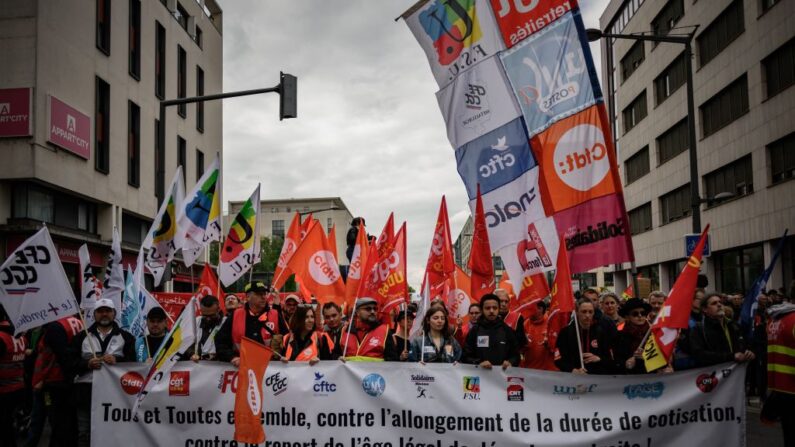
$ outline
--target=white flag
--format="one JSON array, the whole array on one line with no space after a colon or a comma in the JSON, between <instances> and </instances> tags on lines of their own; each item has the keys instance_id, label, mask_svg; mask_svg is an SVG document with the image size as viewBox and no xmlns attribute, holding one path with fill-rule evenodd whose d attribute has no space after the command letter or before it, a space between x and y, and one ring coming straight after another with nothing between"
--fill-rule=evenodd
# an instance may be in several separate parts
<instances>
[{"instance_id":1,"label":"white flag","mask_svg":"<svg viewBox=\"0 0 795 447\"><path fill-rule=\"evenodd\" d=\"M67 278L48 230L44 227L20 245L0 267L0 300L15 328L15 335L78 312L78 307L73 291Z\"/></svg>"},{"instance_id":2,"label":"white flag","mask_svg":"<svg viewBox=\"0 0 795 447\"><path fill-rule=\"evenodd\" d=\"M166 266L173 258L175 252L180 248L176 237L177 229L177 207L183 202L184 190L182 171L182 167L178 166L167 195L163 201L143 244L142 249L147 250L145 262L146 266L154 276L156 287L160 284Z\"/></svg>"},{"instance_id":3,"label":"white flag","mask_svg":"<svg viewBox=\"0 0 795 447\"><path fill-rule=\"evenodd\" d=\"M430 305L430 297L431 293L430 288L430 282L427 274L424 282L425 286L422 292L421 298L415 318L411 328L410 329L409 338L414 337L423 333L423 327L425 316Z\"/></svg>"},{"instance_id":4,"label":"white flag","mask_svg":"<svg viewBox=\"0 0 795 447\"><path fill-rule=\"evenodd\" d=\"M260 186L258 186L251 197L246 201L230 226L229 232L220 253L220 260L218 270L219 279L224 286L229 286L249 270L259 261L260 253L259 223L260 203Z\"/></svg>"},{"instance_id":5,"label":"white flag","mask_svg":"<svg viewBox=\"0 0 795 447\"><path fill-rule=\"evenodd\" d=\"M203 249L212 241L219 241L221 237L221 196L220 157L217 155L214 161L198 181L191 191L186 194L177 211L177 245L182 248L183 259L186 266L191 266L200 255Z\"/></svg>"},{"instance_id":6,"label":"white flag","mask_svg":"<svg viewBox=\"0 0 795 447\"><path fill-rule=\"evenodd\" d=\"M87 244L84 244L79 248L78 253L81 275L81 289L80 308L87 310L92 310L95 302L101 298L102 292L102 287L101 283L94 274L90 262L90 256ZM87 315L93 313L88 311Z\"/></svg>"},{"instance_id":7,"label":"white flag","mask_svg":"<svg viewBox=\"0 0 795 447\"><path fill-rule=\"evenodd\" d=\"M119 323L121 319L122 299L125 286L124 273L122 265L122 254L118 229L114 227L112 243L105 274L102 298L107 298L112 300L117 310L115 322Z\"/></svg>"}]
</instances>

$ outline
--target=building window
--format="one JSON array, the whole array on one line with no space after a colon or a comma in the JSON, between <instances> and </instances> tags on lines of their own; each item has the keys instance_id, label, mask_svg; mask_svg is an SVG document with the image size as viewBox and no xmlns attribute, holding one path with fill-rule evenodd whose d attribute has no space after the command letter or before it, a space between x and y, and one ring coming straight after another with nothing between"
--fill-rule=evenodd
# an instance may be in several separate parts
<instances>
[{"instance_id":1,"label":"building window","mask_svg":"<svg viewBox=\"0 0 795 447\"><path fill-rule=\"evenodd\" d=\"M128 101L128 139L127 143L128 149L128 184L137 188L140 186L140 107L131 101Z\"/></svg>"},{"instance_id":2,"label":"building window","mask_svg":"<svg viewBox=\"0 0 795 447\"><path fill-rule=\"evenodd\" d=\"M613 272L604 272L603 275L604 286L607 287L614 287L614 276Z\"/></svg>"},{"instance_id":3,"label":"building window","mask_svg":"<svg viewBox=\"0 0 795 447\"><path fill-rule=\"evenodd\" d=\"M634 127L647 116L647 110L646 91L644 90L641 94L630 103L623 111L624 133L626 133Z\"/></svg>"},{"instance_id":4,"label":"building window","mask_svg":"<svg viewBox=\"0 0 795 447\"><path fill-rule=\"evenodd\" d=\"M652 229L651 204L650 202L627 212L629 217L631 234L634 235L648 231Z\"/></svg>"},{"instance_id":5,"label":"building window","mask_svg":"<svg viewBox=\"0 0 795 447\"><path fill-rule=\"evenodd\" d=\"M657 106L662 103L683 85L686 83L687 75L686 69L687 67L683 52L654 80L655 90L655 102Z\"/></svg>"},{"instance_id":6,"label":"building window","mask_svg":"<svg viewBox=\"0 0 795 447\"><path fill-rule=\"evenodd\" d=\"M629 184L642 177L650 172L649 153L649 147L646 146L626 160L625 165L626 184Z\"/></svg>"},{"instance_id":7,"label":"building window","mask_svg":"<svg viewBox=\"0 0 795 447\"><path fill-rule=\"evenodd\" d=\"M284 240L285 234L285 224L284 220L272 220L272 237L274 238L278 237Z\"/></svg>"},{"instance_id":8,"label":"building window","mask_svg":"<svg viewBox=\"0 0 795 447\"><path fill-rule=\"evenodd\" d=\"M793 38L772 53L762 61L765 76L767 96L769 98L781 92L795 83L795 38Z\"/></svg>"},{"instance_id":9,"label":"building window","mask_svg":"<svg viewBox=\"0 0 795 447\"><path fill-rule=\"evenodd\" d=\"M714 197L720 193L727 192L732 193L739 197L753 193L753 175L751 155L749 154L704 176L705 192L707 197ZM710 205L717 205L716 202Z\"/></svg>"},{"instance_id":10,"label":"building window","mask_svg":"<svg viewBox=\"0 0 795 447\"><path fill-rule=\"evenodd\" d=\"M649 279L650 283L650 290L660 290L659 273L659 265L650 265L650 266L637 267L637 276L640 280L640 278Z\"/></svg>"},{"instance_id":11,"label":"building window","mask_svg":"<svg viewBox=\"0 0 795 447\"><path fill-rule=\"evenodd\" d=\"M626 55L622 59L620 63L622 70L622 80L626 81L642 63L645 58L644 41L636 41L630 48Z\"/></svg>"},{"instance_id":12,"label":"building window","mask_svg":"<svg viewBox=\"0 0 795 447\"><path fill-rule=\"evenodd\" d=\"M744 32L743 4L743 0L735 0L696 38L699 54L699 58L700 66L702 67L712 60L722 51L727 47L740 35Z\"/></svg>"},{"instance_id":13,"label":"building window","mask_svg":"<svg viewBox=\"0 0 795 447\"><path fill-rule=\"evenodd\" d=\"M744 73L740 78L730 84L700 106L703 137L706 138L743 115L749 111L748 86L747 77Z\"/></svg>"},{"instance_id":14,"label":"building window","mask_svg":"<svg viewBox=\"0 0 795 447\"><path fill-rule=\"evenodd\" d=\"M779 3L779 0L759 0L761 13L765 13L766 12L776 4Z\"/></svg>"},{"instance_id":15,"label":"building window","mask_svg":"<svg viewBox=\"0 0 795 447\"><path fill-rule=\"evenodd\" d=\"M97 217L96 204L80 199L74 196L40 186L26 183L17 183L13 185L12 198L12 218L31 219L63 227L92 233L96 233L96 227Z\"/></svg>"},{"instance_id":16,"label":"building window","mask_svg":"<svg viewBox=\"0 0 795 447\"><path fill-rule=\"evenodd\" d=\"M109 174L109 140L110 106L110 85L99 77L95 77L95 169L105 174Z\"/></svg>"},{"instance_id":17,"label":"building window","mask_svg":"<svg viewBox=\"0 0 795 447\"><path fill-rule=\"evenodd\" d=\"M187 160L187 155L186 140L179 136L177 136L177 165L182 167L183 181L183 185L186 180Z\"/></svg>"},{"instance_id":18,"label":"building window","mask_svg":"<svg viewBox=\"0 0 795 447\"><path fill-rule=\"evenodd\" d=\"M177 3L176 11L173 12L173 15L176 20L183 29L187 30L188 21L189 15L183 6L179 3Z\"/></svg>"},{"instance_id":19,"label":"building window","mask_svg":"<svg viewBox=\"0 0 795 447\"><path fill-rule=\"evenodd\" d=\"M141 28L141 4L140 0L129 0L129 69L129 73L135 80L140 80L140 63L141 57L140 46L141 38L140 34Z\"/></svg>"},{"instance_id":20,"label":"building window","mask_svg":"<svg viewBox=\"0 0 795 447\"><path fill-rule=\"evenodd\" d=\"M198 47L201 49L203 48L203 33L202 29L198 26L196 26L195 37L195 41Z\"/></svg>"},{"instance_id":21,"label":"building window","mask_svg":"<svg viewBox=\"0 0 795 447\"><path fill-rule=\"evenodd\" d=\"M155 94L160 100L165 99L166 51L166 29L158 22L156 22L155 45Z\"/></svg>"},{"instance_id":22,"label":"building window","mask_svg":"<svg viewBox=\"0 0 795 447\"><path fill-rule=\"evenodd\" d=\"M111 19L111 0L96 0L96 48L106 55L110 55Z\"/></svg>"},{"instance_id":23,"label":"building window","mask_svg":"<svg viewBox=\"0 0 795 447\"><path fill-rule=\"evenodd\" d=\"M203 133L204 127L204 103L200 101L196 103L196 128L199 132ZM196 96L204 96L204 72L201 67L197 66L196 69Z\"/></svg>"},{"instance_id":24,"label":"building window","mask_svg":"<svg viewBox=\"0 0 795 447\"><path fill-rule=\"evenodd\" d=\"M122 232L121 237L123 242L131 244L131 245L140 246L146 238L147 234L151 225L151 222L126 213L122 213Z\"/></svg>"},{"instance_id":25,"label":"building window","mask_svg":"<svg viewBox=\"0 0 795 447\"><path fill-rule=\"evenodd\" d=\"M332 230L333 225L332 218L327 218L327 233Z\"/></svg>"},{"instance_id":26,"label":"building window","mask_svg":"<svg viewBox=\"0 0 795 447\"><path fill-rule=\"evenodd\" d=\"M691 200L690 196L691 192L689 183L660 197L661 221L662 225L669 223L688 216L691 214Z\"/></svg>"},{"instance_id":27,"label":"building window","mask_svg":"<svg viewBox=\"0 0 795 447\"><path fill-rule=\"evenodd\" d=\"M158 203L163 200L164 196L165 180L165 148L160 144L159 133L159 120L156 119L154 123L154 139L155 155L154 159L155 185L155 194Z\"/></svg>"},{"instance_id":28,"label":"building window","mask_svg":"<svg viewBox=\"0 0 795 447\"><path fill-rule=\"evenodd\" d=\"M186 98L187 70L187 55L185 50L178 44L178 57L177 90L177 94L178 98ZM178 114L183 118L185 118L187 113L187 104L178 104Z\"/></svg>"},{"instance_id":29,"label":"building window","mask_svg":"<svg viewBox=\"0 0 795 447\"><path fill-rule=\"evenodd\" d=\"M204 153L200 150L196 148L196 181L198 181L204 173Z\"/></svg>"},{"instance_id":30,"label":"building window","mask_svg":"<svg viewBox=\"0 0 795 447\"><path fill-rule=\"evenodd\" d=\"M771 184L777 184L795 177L795 132L788 135L768 145L769 161L771 172Z\"/></svg>"},{"instance_id":31,"label":"building window","mask_svg":"<svg viewBox=\"0 0 795 447\"><path fill-rule=\"evenodd\" d=\"M764 269L764 261L762 244L753 246L730 250L715 254L717 258L716 266L718 279L720 286L719 290L730 292L739 291L746 292L760 275Z\"/></svg>"},{"instance_id":32,"label":"building window","mask_svg":"<svg viewBox=\"0 0 795 447\"><path fill-rule=\"evenodd\" d=\"M653 34L661 36L667 35L675 26L684 14L684 9L683 0L669 0L657 15L652 21L651 26ZM657 42L653 42L653 47L656 47Z\"/></svg>"},{"instance_id":33,"label":"building window","mask_svg":"<svg viewBox=\"0 0 795 447\"><path fill-rule=\"evenodd\" d=\"M689 148L688 139L688 124L687 117L670 128L656 139L658 151L658 166L663 164Z\"/></svg>"}]
</instances>

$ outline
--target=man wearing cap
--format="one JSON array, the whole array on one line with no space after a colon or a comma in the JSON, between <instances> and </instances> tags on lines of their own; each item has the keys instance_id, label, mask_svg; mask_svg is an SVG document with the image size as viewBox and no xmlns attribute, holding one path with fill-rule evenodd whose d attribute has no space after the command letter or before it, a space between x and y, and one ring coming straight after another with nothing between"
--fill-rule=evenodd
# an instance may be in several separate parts
<instances>
[{"instance_id":1,"label":"man wearing cap","mask_svg":"<svg viewBox=\"0 0 795 447\"><path fill-rule=\"evenodd\" d=\"M387 324L383 324L379 318L377 301L373 298L366 297L357 299L355 307L355 319L350 331L343 336L343 360L358 361L382 361L386 359L399 358L400 354L394 345L393 332Z\"/></svg>"},{"instance_id":2,"label":"man wearing cap","mask_svg":"<svg viewBox=\"0 0 795 447\"><path fill-rule=\"evenodd\" d=\"M222 326L225 319L220 310L220 304L218 298L212 295L205 295L200 301L200 310L201 316L196 318L197 339L197 343L189 348L183 355L181 359L185 360L189 359L195 362L202 360L216 360L217 357L215 343L215 337ZM198 352L194 352L194 348L198 348Z\"/></svg>"},{"instance_id":3,"label":"man wearing cap","mask_svg":"<svg viewBox=\"0 0 795 447\"><path fill-rule=\"evenodd\" d=\"M137 362L148 362L155 355L166 335L167 323L167 316L165 311L160 307L154 307L149 312L146 318L147 330L148 334L138 338L135 345L136 359Z\"/></svg>"},{"instance_id":4,"label":"man wearing cap","mask_svg":"<svg viewBox=\"0 0 795 447\"><path fill-rule=\"evenodd\" d=\"M100 369L104 364L111 365L121 362L134 362L136 358L135 353L135 338L128 332L121 329L114 320L117 312L113 301L107 298L103 298L95 302L93 311L94 323L87 331L80 332L74 337L71 347L71 359L73 363L73 370L77 375L76 382L78 431L78 446L90 446L91 385L94 371Z\"/></svg>"},{"instance_id":5,"label":"man wearing cap","mask_svg":"<svg viewBox=\"0 0 795 447\"><path fill-rule=\"evenodd\" d=\"M285 322L290 322L299 304L299 298L294 294L290 294L285 297L284 304L282 311Z\"/></svg>"},{"instance_id":6,"label":"man wearing cap","mask_svg":"<svg viewBox=\"0 0 795 447\"><path fill-rule=\"evenodd\" d=\"M266 295L270 290L262 281L254 281L245 286L247 300L246 304L229 314L215 337L215 343L217 356L220 361L230 361L235 367L239 366L239 346L244 336L256 342L270 346L273 340L277 343L281 343L282 336L288 332L288 328L279 306L279 299L278 294L274 294L273 307L268 304Z\"/></svg>"}]
</instances>

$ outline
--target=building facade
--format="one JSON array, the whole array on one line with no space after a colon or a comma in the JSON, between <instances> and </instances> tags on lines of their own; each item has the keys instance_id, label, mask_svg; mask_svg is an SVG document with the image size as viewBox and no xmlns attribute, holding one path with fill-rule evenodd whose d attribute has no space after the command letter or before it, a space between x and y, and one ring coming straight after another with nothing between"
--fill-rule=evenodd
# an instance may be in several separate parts
<instances>
[{"instance_id":1,"label":"building facade","mask_svg":"<svg viewBox=\"0 0 795 447\"><path fill-rule=\"evenodd\" d=\"M795 97L795 2L778 0L611 0L600 19L600 27L605 33L626 34L645 32L682 35L694 31L692 59L698 177L702 225L711 224L711 254L702 270L712 290L730 292L747 291L772 258L777 243L786 228L795 229ZM686 75L683 45L603 38L600 43L602 50L602 78L617 147L638 272L652 281L652 288L669 290L685 262L684 235L692 232ZM794 276L795 236L788 237L781 258L768 283L768 287L791 289ZM630 279L627 264L616 266L615 288L622 291Z\"/></svg>"},{"instance_id":2,"label":"building facade","mask_svg":"<svg viewBox=\"0 0 795 447\"><path fill-rule=\"evenodd\" d=\"M93 267L103 267L114 227L121 233L125 264L132 264L156 213L165 183L181 164L188 189L222 149L222 114L220 102L169 108L167 112L166 147L158 147L156 140L160 100L222 91L222 12L216 0L100 0L92 1L0 0L0 151L5 159L0 165L0 239L5 257L22 241L46 223L51 232L70 280L75 284L78 275L77 250L82 243L88 243ZM175 281L190 281L189 272L179 272Z\"/></svg>"}]
</instances>

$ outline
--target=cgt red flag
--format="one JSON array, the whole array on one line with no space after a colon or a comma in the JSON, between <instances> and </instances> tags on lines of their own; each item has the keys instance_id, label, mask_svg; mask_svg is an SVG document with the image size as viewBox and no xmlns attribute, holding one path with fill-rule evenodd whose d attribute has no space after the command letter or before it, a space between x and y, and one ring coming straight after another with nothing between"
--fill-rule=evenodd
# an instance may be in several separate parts
<instances>
[{"instance_id":1,"label":"cgt red flag","mask_svg":"<svg viewBox=\"0 0 795 447\"><path fill-rule=\"evenodd\" d=\"M512 299L509 305L509 310L518 313L524 317L529 319L533 305L541 300L545 297L550 294L550 292L545 273L538 273L525 277L522 281L520 294L514 299Z\"/></svg>"},{"instance_id":2,"label":"cgt red flag","mask_svg":"<svg viewBox=\"0 0 795 447\"><path fill-rule=\"evenodd\" d=\"M265 346L244 337L240 347L240 359L237 389L235 399L234 415L235 425L234 439L239 442L251 444L262 444L265 440L265 434L261 419L263 408L263 380L273 351Z\"/></svg>"},{"instance_id":3,"label":"cgt red flag","mask_svg":"<svg viewBox=\"0 0 795 447\"><path fill-rule=\"evenodd\" d=\"M495 278L491 251L481 194L479 185L478 184L477 195L476 210L474 218L474 228L469 261L468 266L471 272L471 298L478 302L482 296L488 293L492 293L495 287Z\"/></svg>"},{"instance_id":4,"label":"cgt red flag","mask_svg":"<svg viewBox=\"0 0 795 447\"><path fill-rule=\"evenodd\" d=\"M565 241L561 238L560 248L558 253L555 278L553 282L553 286L550 292L551 297L547 331L547 338L551 346L556 346L557 337L560 331L569 324L571 314L574 309L574 295L571 283L571 273L567 250L566 251Z\"/></svg>"},{"instance_id":5,"label":"cgt red flag","mask_svg":"<svg viewBox=\"0 0 795 447\"><path fill-rule=\"evenodd\" d=\"M455 266L449 221L445 197L443 195L438 215L426 268L425 280L423 281L422 290L425 290L425 281L428 281L431 299L441 296L448 305L449 296L444 292L455 289L457 287L450 287L451 283L455 286Z\"/></svg>"},{"instance_id":6,"label":"cgt red flag","mask_svg":"<svg viewBox=\"0 0 795 447\"><path fill-rule=\"evenodd\" d=\"M198 289L195 296L198 303L204 296L211 295L218 297L220 308L224 313L226 312L224 300L220 297L222 291L217 277L209 264L205 264Z\"/></svg>"}]
</instances>

